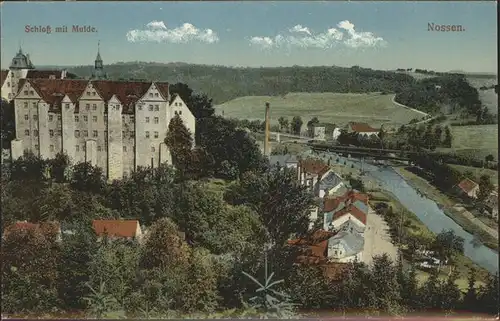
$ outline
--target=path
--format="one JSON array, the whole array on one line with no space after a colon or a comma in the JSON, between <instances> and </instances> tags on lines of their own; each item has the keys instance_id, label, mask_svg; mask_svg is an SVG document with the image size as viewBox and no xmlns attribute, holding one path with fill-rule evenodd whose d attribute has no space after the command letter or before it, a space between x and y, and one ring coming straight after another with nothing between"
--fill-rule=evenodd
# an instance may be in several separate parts
<instances>
[{"instance_id":1,"label":"path","mask_svg":"<svg viewBox=\"0 0 500 321\"><path fill-rule=\"evenodd\" d=\"M369 207L369 213L367 219L367 223L365 231L365 245L362 260L365 263L369 265L373 263L373 257L386 253L393 262L397 261L398 248L391 242L391 238L389 232L389 228L387 224L380 215L376 214L374 210Z\"/></svg>"},{"instance_id":2,"label":"path","mask_svg":"<svg viewBox=\"0 0 500 321\"><path fill-rule=\"evenodd\" d=\"M498 230L492 228L487 225L463 207L458 204L454 206L453 205L453 209L459 212L465 217L485 231L492 236L498 240L499 234Z\"/></svg>"},{"instance_id":3,"label":"path","mask_svg":"<svg viewBox=\"0 0 500 321\"><path fill-rule=\"evenodd\" d=\"M395 101L396 94L392 98L392 103L393 103L398 106L401 107L408 109L421 114L424 116L428 116L429 114L426 113L421 111L407 106L399 103Z\"/></svg>"}]
</instances>

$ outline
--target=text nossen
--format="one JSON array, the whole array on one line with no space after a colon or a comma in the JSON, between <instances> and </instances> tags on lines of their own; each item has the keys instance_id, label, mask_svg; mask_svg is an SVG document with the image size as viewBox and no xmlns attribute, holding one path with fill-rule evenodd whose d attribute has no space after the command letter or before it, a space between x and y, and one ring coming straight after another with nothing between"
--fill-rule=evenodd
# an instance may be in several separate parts
<instances>
[{"instance_id":1,"label":"text nossen","mask_svg":"<svg viewBox=\"0 0 500 321\"><path fill-rule=\"evenodd\" d=\"M428 31L447 32L464 32L465 30L465 28L461 25L448 25L442 24L428 23Z\"/></svg>"}]
</instances>

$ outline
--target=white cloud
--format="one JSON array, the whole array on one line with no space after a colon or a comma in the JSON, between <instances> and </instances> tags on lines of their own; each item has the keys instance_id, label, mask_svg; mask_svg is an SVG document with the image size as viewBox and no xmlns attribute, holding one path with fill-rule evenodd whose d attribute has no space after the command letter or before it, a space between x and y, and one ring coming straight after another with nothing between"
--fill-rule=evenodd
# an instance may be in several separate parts
<instances>
[{"instance_id":1,"label":"white cloud","mask_svg":"<svg viewBox=\"0 0 500 321\"><path fill-rule=\"evenodd\" d=\"M328 49L340 44L353 48L363 48L381 46L386 45L386 41L381 37L376 36L371 32L356 32L354 24L346 20L337 23L337 28L332 28L320 33L314 33L307 27L301 25L297 25L289 29L289 34L283 35L279 34L273 37L265 36L258 36L250 38L250 44L267 49L275 47L290 47L313 48Z\"/></svg>"},{"instance_id":2,"label":"white cloud","mask_svg":"<svg viewBox=\"0 0 500 321\"><path fill-rule=\"evenodd\" d=\"M126 37L129 42L158 42L185 43L195 41L202 42L211 44L219 41L218 35L211 29L206 29L202 30L189 23L184 23L182 26L171 29L167 28L166 24L162 21L152 21L146 25L144 30L137 29L128 31Z\"/></svg>"}]
</instances>

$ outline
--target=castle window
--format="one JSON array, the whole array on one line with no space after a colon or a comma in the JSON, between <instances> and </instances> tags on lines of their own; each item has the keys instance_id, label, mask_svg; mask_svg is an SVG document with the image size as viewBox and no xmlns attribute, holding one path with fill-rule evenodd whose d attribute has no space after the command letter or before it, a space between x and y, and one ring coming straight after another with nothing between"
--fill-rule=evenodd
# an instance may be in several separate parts
<instances>
[{"instance_id":1,"label":"castle window","mask_svg":"<svg viewBox=\"0 0 500 321\"><path fill-rule=\"evenodd\" d=\"M148 131L147 130L145 134L147 139L148 138L150 137L150 132Z\"/></svg>"},{"instance_id":2,"label":"castle window","mask_svg":"<svg viewBox=\"0 0 500 321\"><path fill-rule=\"evenodd\" d=\"M58 120L61 121L62 117L61 115L58 115Z\"/></svg>"},{"instance_id":3,"label":"castle window","mask_svg":"<svg viewBox=\"0 0 500 321\"><path fill-rule=\"evenodd\" d=\"M156 92L154 95L156 96L154 97L159 97L159 93Z\"/></svg>"},{"instance_id":4,"label":"castle window","mask_svg":"<svg viewBox=\"0 0 500 321\"><path fill-rule=\"evenodd\" d=\"M153 97L153 93L149 93L149 97Z\"/></svg>"},{"instance_id":5,"label":"castle window","mask_svg":"<svg viewBox=\"0 0 500 321\"><path fill-rule=\"evenodd\" d=\"M88 122L88 116L84 115L86 116L83 116L83 120L86 122Z\"/></svg>"},{"instance_id":6,"label":"castle window","mask_svg":"<svg viewBox=\"0 0 500 321\"><path fill-rule=\"evenodd\" d=\"M130 121L132 124L135 120L134 115L131 115L130 117Z\"/></svg>"},{"instance_id":7,"label":"castle window","mask_svg":"<svg viewBox=\"0 0 500 321\"><path fill-rule=\"evenodd\" d=\"M97 116L93 116L93 122L97 122Z\"/></svg>"},{"instance_id":8,"label":"castle window","mask_svg":"<svg viewBox=\"0 0 500 321\"><path fill-rule=\"evenodd\" d=\"M39 134L38 130L34 130L34 135L36 138Z\"/></svg>"},{"instance_id":9,"label":"castle window","mask_svg":"<svg viewBox=\"0 0 500 321\"><path fill-rule=\"evenodd\" d=\"M100 151L98 152L102 151L102 147L101 146L97 146L97 151Z\"/></svg>"},{"instance_id":10,"label":"castle window","mask_svg":"<svg viewBox=\"0 0 500 321\"><path fill-rule=\"evenodd\" d=\"M77 122L79 122L79 116L77 115L74 116L74 121Z\"/></svg>"},{"instance_id":11,"label":"castle window","mask_svg":"<svg viewBox=\"0 0 500 321\"><path fill-rule=\"evenodd\" d=\"M93 132L93 137L98 137L98 132L99 131L95 130Z\"/></svg>"},{"instance_id":12,"label":"castle window","mask_svg":"<svg viewBox=\"0 0 500 321\"><path fill-rule=\"evenodd\" d=\"M138 105L137 109L138 107L138 110L142 110L142 105Z\"/></svg>"},{"instance_id":13,"label":"castle window","mask_svg":"<svg viewBox=\"0 0 500 321\"><path fill-rule=\"evenodd\" d=\"M66 103L65 106L66 109L69 109L70 108L70 104L68 103Z\"/></svg>"},{"instance_id":14,"label":"castle window","mask_svg":"<svg viewBox=\"0 0 500 321\"><path fill-rule=\"evenodd\" d=\"M96 96L96 92L92 92L92 96Z\"/></svg>"},{"instance_id":15,"label":"castle window","mask_svg":"<svg viewBox=\"0 0 500 321\"><path fill-rule=\"evenodd\" d=\"M132 138L136 137L135 136L135 132L133 131L129 132L131 133L130 136Z\"/></svg>"},{"instance_id":16,"label":"castle window","mask_svg":"<svg viewBox=\"0 0 500 321\"><path fill-rule=\"evenodd\" d=\"M151 152L155 152L155 147L152 146L151 148Z\"/></svg>"},{"instance_id":17,"label":"castle window","mask_svg":"<svg viewBox=\"0 0 500 321\"><path fill-rule=\"evenodd\" d=\"M149 111L153 111L153 105L149 105L149 109L148 107Z\"/></svg>"},{"instance_id":18,"label":"castle window","mask_svg":"<svg viewBox=\"0 0 500 321\"><path fill-rule=\"evenodd\" d=\"M29 93L30 95L34 95L34 91L30 91Z\"/></svg>"},{"instance_id":19,"label":"castle window","mask_svg":"<svg viewBox=\"0 0 500 321\"><path fill-rule=\"evenodd\" d=\"M125 146L123 146L123 152L127 152L127 147Z\"/></svg>"},{"instance_id":20,"label":"castle window","mask_svg":"<svg viewBox=\"0 0 500 321\"><path fill-rule=\"evenodd\" d=\"M54 137L54 130L49 130L49 133L50 137Z\"/></svg>"},{"instance_id":21,"label":"castle window","mask_svg":"<svg viewBox=\"0 0 500 321\"><path fill-rule=\"evenodd\" d=\"M10 87L10 82L7 82L7 87Z\"/></svg>"},{"instance_id":22,"label":"castle window","mask_svg":"<svg viewBox=\"0 0 500 321\"><path fill-rule=\"evenodd\" d=\"M24 108L28 108L28 102L24 102Z\"/></svg>"},{"instance_id":23,"label":"castle window","mask_svg":"<svg viewBox=\"0 0 500 321\"><path fill-rule=\"evenodd\" d=\"M159 105L155 105L154 109L155 111L159 111Z\"/></svg>"},{"instance_id":24,"label":"castle window","mask_svg":"<svg viewBox=\"0 0 500 321\"><path fill-rule=\"evenodd\" d=\"M35 150L38 150L39 149L39 145L35 145Z\"/></svg>"},{"instance_id":25,"label":"castle window","mask_svg":"<svg viewBox=\"0 0 500 321\"><path fill-rule=\"evenodd\" d=\"M83 131L83 136L86 137L88 137L88 131L86 130Z\"/></svg>"},{"instance_id":26,"label":"castle window","mask_svg":"<svg viewBox=\"0 0 500 321\"><path fill-rule=\"evenodd\" d=\"M25 136L29 136L30 134L29 130L25 130Z\"/></svg>"},{"instance_id":27,"label":"castle window","mask_svg":"<svg viewBox=\"0 0 500 321\"><path fill-rule=\"evenodd\" d=\"M97 110L97 105L95 104L94 103L92 107L94 111Z\"/></svg>"},{"instance_id":28,"label":"castle window","mask_svg":"<svg viewBox=\"0 0 500 321\"><path fill-rule=\"evenodd\" d=\"M338 251L336 249L334 252L334 255L338 255Z\"/></svg>"},{"instance_id":29,"label":"castle window","mask_svg":"<svg viewBox=\"0 0 500 321\"><path fill-rule=\"evenodd\" d=\"M180 114L178 115L182 115L182 111L177 112Z\"/></svg>"},{"instance_id":30,"label":"castle window","mask_svg":"<svg viewBox=\"0 0 500 321\"><path fill-rule=\"evenodd\" d=\"M53 115L49 115L49 121L52 122L53 120Z\"/></svg>"},{"instance_id":31,"label":"castle window","mask_svg":"<svg viewBox=\"0 0 500 321\"><path fill-rule=\"evenodd\" d=\"M178 111L174 111L175 115L178 115Z\"/></svg>"},{"instance_id":32,"label":"castle window","mask_svg":"<svg viewBox=\"0 0 500 321\"><path fill-rule=\"evenodd\" d=\"M91 95L90 91L87 91L86 93L89 97Z\"/></svg>"},{"instance_id":33,"label":"castle window","mask_svg":"<svg viewBox=\"0 0 500 321\"><path fill-rule=\"evenodd\" d=\"M26 90L22 93L24 93L24 95L28 95L28 91Z\"/></svg>"},{"instance_id":34,"label":"castle window","mask_svg":"<svg viewBox=\"0 0 500 321\"><path fill-rule=\"evenodd\" d=\"M79 130L75 130L75 137L80 137L80 131Z\"/></svg>"},{"instance_id":35,"label":"castle window","mask_svg":"<svg viewBox=\"0 0 500 321\"><path fill-rule=\"evenodd\" d=\"M83 151L86 151L86 145L83 145L82 148Z\"/></svg>"},{"instance_id":36,"label":"castle window","mask_svg":"<svg viewBox=\"0 0 500 321\"><path fill-rule=\"evenodd\" d=\"M76 144L75 149L78 153L80 149L80 146L78 145L77 146Z\"/></svg>"},{"instance_id":37,"label":"castle window","mask_svg":"<svg viewBox=\"0 0 500 321\"><path fill-rule=\"evenodd\" d=\"M54 152L54 145L50 145L50 151L53 152Z\"/></svg>"},{"instance_id":38,"label":"castle window","mask_svg":"<svg viewBox=\"0 0 500 321\"><path fill-rule=\"evenodd\" d=\"M159 123L159 118L158 117L154 117L154 123L157 124Z\"/></svg>"},{"instance_id":39,"label":"castle window","mask_svg":"<svg viewBox=\"0 0 500 321\"><path fill-rule=\"evenodd\" d=\"M124 131L122 131L122 137L126 137L126 132Z\"/></svg>"},{"instance_id":40,"label":"castle window","mask_svg":"<svg viewBox=\"0 0 500 321\"><path fill-rule=\"evenodd\" d=\"M104 135L106 141L108 136L108 131L106 131L108 130L104 131Z\"/></svg>"},{"instance_id":41,"label":"castle window","mask_svg":"<svg viewBox=\"0 0 500 321\"><path fill-rule=\"evenodd\" d=\"M150 122L150 118L148 117L146 117L145 120L146 123L149 123Z\"/></svg>"},{"instance_id":42,"label":"castle window","mask_svg":"<svg viewBox=\"0 0 500 321\"><path fill-rule=\"evenodd\" d=\"M33 120L36 121L38 120L38 115L36 114L33 115Z\"/></svg>"},{"instance_id":43,"label":"castle window","mask_svg":"<svg viewBox=\"0 0 500 321\"><path fill-rule=\"evenodd\" d=\"M158 138L159 136L159 134L156 130L154 133L154 138Z\"/></svg>"},{"instance_id":44,"label":"castle window","mask_svg":"<svg viewBox=\"0 0 500 321\"><path fill-rule=\"evenodd\" d=\"M25 120L28 120L29 118L30 117L26 114L24 117Z\"/></svg>"},{"instance_id":45,"label":"castle window","mask_svg":"<svg viewBox=\"0 0 500 321\"><path fill-rule=\"evenodd\" d=\"M87 111L90 110L90 104L86 104L86 106L85 106Z\"/></svg>"}]
</instances>

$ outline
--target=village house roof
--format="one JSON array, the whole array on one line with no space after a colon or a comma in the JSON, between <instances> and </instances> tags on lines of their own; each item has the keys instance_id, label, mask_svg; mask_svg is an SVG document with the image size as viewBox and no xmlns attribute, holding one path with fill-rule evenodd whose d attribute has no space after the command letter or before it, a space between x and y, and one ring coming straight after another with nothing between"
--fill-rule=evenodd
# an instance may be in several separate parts
<instances>
[{"instance_id":1,"label":"village house roof","mask_svg":"<svg viewBox=\"0 0 500 321\"><path fill-rule=\"evenodd\" d=\"M360 133L369 133L378 132L379 130L372 127L369 124L361 122L350 122L349 125L351 127L352 131Z\"/></svg>"},{"instance_id":2,"label":"village house roof","mask_svg":"<svg viewBox=\"0 0 500 321\"><path fill-rule=\"evenodd\" d=\"M97 236L103 236L106 234L112 237L138 237L137 232L138 226L140 229L139 220L95 220L91 223L94 229Z\"/></svg>"},{"instance_id":3,"label":"village house roof","mask_svg":"<svg viewBox=\"0 0 500 321\"><path fill-rule=\"evenodd\" d=\"M320 189L323 190L329 190L337 186L342 183L343 183L343 179L337 174L334 172L330 172L325 178L320 181Z\"/></svg>"},{"instance_id":4,"label":"village house roof","mask_svg":"<svg viewBox=\"0 0 500 321\"><path fill-rule=\"evenodd\" d=\"M312 174L320 176L322 176L328 172L329 168L327 164L322 161L317 159L313 159L309 158L310 159L301 160L300 162L300 166L305 173Z\"/></svg>"},{"instance_id":5,"label":"village house roof","mask_svg":"<svg viewBox=\"0 0 500 321\"><path fill-rule=\"evenodd\" d=\"M342 246L345 250L345 257L349 257L355 255L360 252L363 251L365 242L364 238L361 234L354 232L353 233L345 231L341 231L333 237L328 240L328 246L331 247Z\"/></svg>"},{"instance_id":6,"label":"village house roof","mask_svg":"<svg viewBox=\"0 0 500 321\"><path fill-rule=\"evenodd\" d=\"M468 178L465 178L465 179L461 181L458 185L458 186L463 192L468 193L469 193L478 186L478 184Z\"/></svg>"},{"instance_id":7,"label":"village house roof","mask_svg":"<svg viewBox=\"0 0 500 321\"><path fill-rule=\"evenodd\" d=\"M1 70L0 75L0 86L4 86L3 85L8 75L9 70Z\"/></svg>"},{"instance_id":8,"label":"village house roof","mask_svg":"<svg viewBox=\"0 0 500 321\"><path fill-rule=\"evenodd\" d=\"M366 225L367 216L363 211L359 209L355 206L351 204L351 205L346 206L333 214L332 221L334 221L339 218L345 215L351 214L353 216L365 225Z\"/></svg>"},{"instance_id":9,"label":"village house roof","mask_svg":"<svg viewBox=\"0 0 500 321\"><path fill-rule=\"evenodd\" d=\"M39 223L33 223L25 221L18 221L8 226L4 229L3 236L4 237L13 232L22 230L25 231L30 230L34 230L38 228L42 228L47 231L60 232L61 228L59 223L54 221Z\"/></svg>"},{"instance_id":10,"label":"village house roof","mask_svg":"<svg viewBox=\"0 0 500 321\"><path fill-rule=\"evenodd\" d=\"M334 236L336 232L330 232L322 230L315 230L304 238L292 240L289 240L288 243L290 245L300 246L302 251L301 255L299 255L297 259L297 263L304 264L317 264L326 261L326 254L328 243L328 239Z\"/></svg>"},{"instance_id":11,"label":"village house roof","mask_svg":"<svg viewBox=\"0 0 500 321\"><path fill-rule=\"evenodd\" d=\"M331 212L337 210L339 210L345 206L345 203L349 201L353 203L357 201L364 203L367 207L368 203L368 195L360 192L345 189L345 194L338 196L328 196L324 198L322 212Z\"/></svg>"},{"instance_id":12,"label":"village house roof","mask_svg":"<svg viewBox=\"0 0 500 321\"><path fill-rule=\"evenodd\" d=\"M66 79L26 79L33 87L36 92L41 96L43 100L49 104L54 112L60 111L60 104L66 94L73 103L77 103L79 98L84 92L90 82L106 104L115 95L122 105L124 114L134 114L134 104L145 95L153 83L149 82L104 81L101 80L97 81ZM169 83L155 83L155 84L163 98L168 99L169 93ZM79 113L78 103L74 113ZM20 81L19 88L21 89L24 82Z\"/></svg>"},{"instance_id":13,"label":"village house roof","mask_svg":"<svg viewBox=\"0 0 500 321\"><path fill-rule=\"evenodd\" d=\"M361 225L361 224L354 220L348 220L336 228L335 229L335 230L340 232L342 231L349 232L355 232L360 234L364 233L365 229L365 227Z\"/></svg>"}]
</instances>

